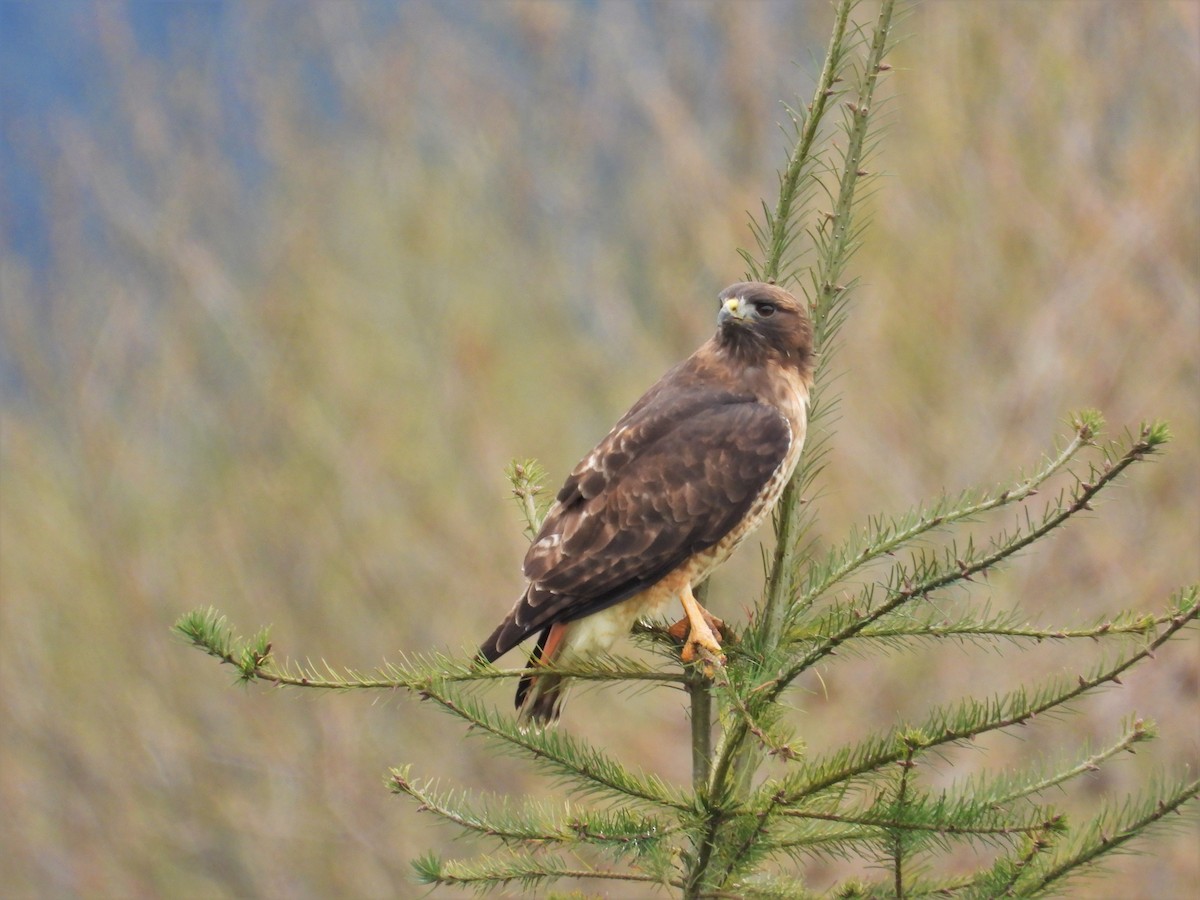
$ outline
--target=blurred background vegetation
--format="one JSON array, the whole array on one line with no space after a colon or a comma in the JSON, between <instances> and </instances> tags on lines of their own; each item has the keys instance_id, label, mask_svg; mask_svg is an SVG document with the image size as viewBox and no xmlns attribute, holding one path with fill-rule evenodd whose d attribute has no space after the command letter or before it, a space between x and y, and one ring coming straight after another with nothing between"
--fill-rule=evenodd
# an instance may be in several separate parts
<instances>
[{"instance_id":1,"label":"blurred background vegetation","mask_svg":"<svg viewBox=\"0 0 1200 900\"><path fill-rule=\"evenodd\" d=\"M831 17L826 3L269 3L2 4L3 240L0 250L0 591L0 868L7 896L404 896L409 859L427 847L470 853L383 788L385 768L406 762L475 787L539 795L554 789L409 697L306 696L229 688L232 675L172 637L168 627L184 610L215 604L247 631L270 622L277 652L366 667L404 651L474 646L516 598L524 537L502 473L512 456L538 456L559 480L647 384L710 333L717 291L743 274L736 247L751 246L746 212L771 197L786 147L780 102L808 96ZM925 2L906 19L890 85L893 118L882 146L866 244L851 266L862 279L838 361L844 402L820 504L820 535L832 542L856 522L1033 465L1072 408L1098 406L1115 426L1164 417L1178 439L1093 516L994 578L975 600L1020 608L1042 623L1088 623L1124 607L1158 609L1172 589L1195 578L1200 537L1200 121L1200 7L1193 2ZM1082 665L1095 648L1049 644L1008 657L947 646L834 665L795 699L802 733L815 750L918 714L931 703ZM1111 736L1130 710L1160 721L1162 740L1088 782L1092 793L1128 793L1157 766L1195 765L1200 719L1196 641L1190 638L1066 720L995 738L956 759L962 772ZM591 693L575 696L563 727L616 748L620 757L686 782L689 757L682 695ZM1158 838L1151 857L1123 857L1085 895L1179 897L1200 878L1195 829ZM736 621L756 598L760 561L748 548L715 579L713 607ZM849 866L828 860L807 872L818 889ZM26 82L50 69L71 88L61 96Z\"/></svg>"}]
</instances>

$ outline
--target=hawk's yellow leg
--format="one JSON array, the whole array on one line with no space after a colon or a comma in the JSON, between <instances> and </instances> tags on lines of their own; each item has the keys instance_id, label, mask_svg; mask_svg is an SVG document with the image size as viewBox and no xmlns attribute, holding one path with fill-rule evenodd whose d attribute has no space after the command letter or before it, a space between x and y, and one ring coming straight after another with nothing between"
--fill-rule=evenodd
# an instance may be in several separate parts
<instances>
[{"instance_id":1,"label":"hawk's yellow leg","mask_svg":"<svg viewBox=\"0 0 1200 900\"><path fill-rule=\"evenodd\" d=\"M716 665L722 665L725 661L718 634L723 623L712 615L697 602L692 592L690 584L685 584L680 592L680 598L686 617L671 628L669 633L682 639L685 625L688 629L680 659L685 663L691 663L699 655L703 662L706 674L711 675Z\"/></svg>"}]
</instances>

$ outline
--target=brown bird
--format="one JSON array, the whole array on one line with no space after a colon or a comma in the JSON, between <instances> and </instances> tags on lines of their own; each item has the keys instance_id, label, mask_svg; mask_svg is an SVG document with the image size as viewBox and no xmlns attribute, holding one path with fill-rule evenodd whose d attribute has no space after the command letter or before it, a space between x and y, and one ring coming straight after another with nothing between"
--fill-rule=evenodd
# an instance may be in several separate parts
<instances>
[{"instance_id":1,"label":"brown bird","mask_svg":"<svg viewBox=\"0 0 1200 900\"><path fill-rule=\"evenodd\" d=\"M563 665L606 651L639 620L661 617L677 600L687 616L671 630L686 639L682 659L690 663L698 654L709 665L723 661L718 634L720 623L696 602L692 592L771 512L798 461L806 431L806 413L813 369L812 326L805 306L780 286L746 281L721 292L716 334L648 390L569 475L526 554L523 569L528 585L516 605L480 648L480 657L491 663L533 633L540 632L531 663ZM565 689L564 677L549 673L528 675L519 684L515 701L522 721L543 724L558 718Z\"/></svg>"}]
</instances>

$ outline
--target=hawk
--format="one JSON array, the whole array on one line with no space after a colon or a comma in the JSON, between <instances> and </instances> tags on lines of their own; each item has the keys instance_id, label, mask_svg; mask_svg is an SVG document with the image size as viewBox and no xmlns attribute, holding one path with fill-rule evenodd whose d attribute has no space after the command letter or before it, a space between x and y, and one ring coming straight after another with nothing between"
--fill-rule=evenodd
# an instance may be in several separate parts
<instances>
[{"instance_id":1,"label":"hawk","mask_svg":"<svg viewBox=\"0 0 1200 900\"><path fill-rule=\"evenodd\" d=\"M540 633L531 661L532 673L521 680L515 699L521 721L542 725L558 718L564 693L564 677L536 673L537 664L566 665L607 650L639 620L661 617L677 601L686 615L671 631L685 640L682 661L722 662L718 621L699 605L691 592L769 515L796 466L806 433L808 399L813 370L812 325L805 306L784 289L772 284L743 281L720 293L717 333L649 389L569 475L524 558L523 572L528 584L515 606L480 648L479 657L491 663L534 633Z\"/></svg>"}]
</instances>

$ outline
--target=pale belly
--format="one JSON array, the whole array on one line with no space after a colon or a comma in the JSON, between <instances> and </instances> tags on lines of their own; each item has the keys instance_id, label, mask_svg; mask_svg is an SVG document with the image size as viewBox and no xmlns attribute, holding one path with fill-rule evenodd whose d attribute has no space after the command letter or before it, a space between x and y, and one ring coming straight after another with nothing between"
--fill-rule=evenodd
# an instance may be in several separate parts
<instances>
[{"instance_id":1,"label":"pale belly","mask_svg":"<svg viewBox=\"0 0 1200 900\"><path fill-rule=\"evenodd\" d=\"M599 654L608 653L620 639L630 634L636 622L665 619L678 607L678 591L672 595L669 591L656 590L657 586L594 614L567 624L559 659L565 664Z\"/></svg>"}]
</instances>

